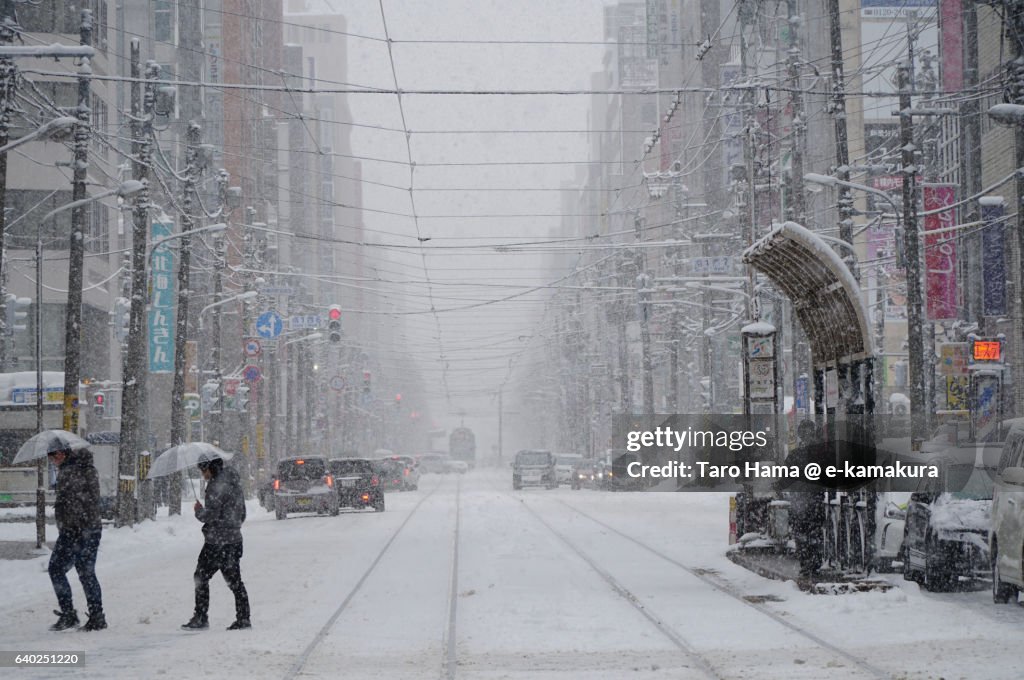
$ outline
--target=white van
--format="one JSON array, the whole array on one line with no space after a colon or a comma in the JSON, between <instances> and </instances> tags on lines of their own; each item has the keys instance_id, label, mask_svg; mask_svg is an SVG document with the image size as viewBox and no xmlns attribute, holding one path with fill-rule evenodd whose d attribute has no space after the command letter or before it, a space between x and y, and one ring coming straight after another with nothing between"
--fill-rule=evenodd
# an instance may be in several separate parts
<instances>
[{"instance_id":1,"label":"white van","mask_svg":"<svg viewBox=\"0 0 1024 680\"><path fill-rule=\"evenodd\" d=\"M1006 421L1009 426L994 481L994 495L992 509L992 527L989 538L990 553L992 562L993 596L994 602L1003 604L1017 600L1017 593L1024 588L1024 417Z\"/></svg>"}]
</instances>

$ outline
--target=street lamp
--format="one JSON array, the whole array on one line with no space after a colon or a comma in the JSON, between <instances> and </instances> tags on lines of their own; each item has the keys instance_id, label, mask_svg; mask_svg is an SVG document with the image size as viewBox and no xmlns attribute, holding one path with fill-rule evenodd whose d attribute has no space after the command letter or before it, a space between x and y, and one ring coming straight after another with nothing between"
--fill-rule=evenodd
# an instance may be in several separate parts
<instances>
[{"instance_id":1,"label":"street lamp","mask_svg":"<svg viewBox=\"0 0 1024 680\"><path fill-rule=\"evenodd\" d=\"M74 125L78 123L78 119L74 117L65 116L53 119L45 123L35 130L0 148L0 154L7 153L24 144L41 138L42 141L58 141L68 133Z\"/></svg>"},{"instance_id":2,"label":"street lamp","mask_svg":"<svg viewBox=\"0 0 1024 680\"><path fill-rule=\"evenodd\" d=\"M199 331L203 331L203 317L208 310L236 301L243 301L257 297L259 293L256 291L246 291L229 298L209 304L200 311L199 316Z\"/></svg>"},{"instance_id":3,"label":"street lamp","mask_svg":"<svg viewBox=\"0 0 1024 680\"><path fill-rule=\"evenodd\" d=\"M891 205L899 223L901 219L902 211L889 194L878 189L865 185L843 180L833 176L825 175L814 173L808 173L804 175L804 180L813 183L831 187L840 186L856 189L881 197Z\"/></svg>"},{"instance_id":4,"label":"street lamp","mask_svg":"<svg viewBox=\"0 0 1024 680\"><path fill-rule=\"evenodd\" d=\"M42 328L43 269L42 225L59 213L114 195L121 197L132 195L143 188L142 183L134 180L129 180L115 188L82 200L71 202L47 213L37 224L37 239L35 257L35 345L37 432L44 431L43 402L44 393L41 344L42 340ZM45 539L44 530L41 518L45 516L44 480L46 460L42 458L39 463L37 502L37 538L40 545Z\"/></svg>"}]
</instances>

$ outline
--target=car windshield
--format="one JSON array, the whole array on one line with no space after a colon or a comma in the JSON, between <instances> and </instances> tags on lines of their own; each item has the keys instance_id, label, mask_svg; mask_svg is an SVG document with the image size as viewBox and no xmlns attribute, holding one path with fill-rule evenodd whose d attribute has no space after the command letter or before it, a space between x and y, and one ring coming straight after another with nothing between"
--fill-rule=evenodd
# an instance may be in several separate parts
<instances>
[{"instance_id":1,"label":"car windshield","mask_svg":"<svg viewBox=\"0 0 1024 680\"><path fill-rule=\"evenodd\" d=\"M353 474L362 474L372 472L372 467L369 461L363 460L332 460L329 464L332 473L336 475Z\"/></svg>"},{"instance_id":2,"label":"car windshield","mask_svg":"<svg viewBox=\"0 0 1024 680\"><path fill-rule=\"evenodd\" d=\"M303 479L312 480L322 478L326 473L326 467L323 459L300 459L283 461L279 464L278 473L279 478L283 480L292 480Z\"/></svg>"},{"instance_id":3,"label":"car windshield","mask_svg":"<svg viewBox=\"0 0 1024 680\"><path fill-rule=\"evenodd\" d=\"M517 463L521 465L546 465L550 463L550 453L541 451L530 451L528 452L522 452L517 455Z\"/></svg>"},{"instance_id":4,"label":"car windshield","mask_svg":"<svg viewBox=\"0 0 1024 680\"><path fill-rule=\"evenodd\" d=\"M951 466L948 475L949 488L960 489L951 493L953 498L968 500L991 500L993 496L993 480L994 468L967 466Z\"/></svg>"}]
</instances>

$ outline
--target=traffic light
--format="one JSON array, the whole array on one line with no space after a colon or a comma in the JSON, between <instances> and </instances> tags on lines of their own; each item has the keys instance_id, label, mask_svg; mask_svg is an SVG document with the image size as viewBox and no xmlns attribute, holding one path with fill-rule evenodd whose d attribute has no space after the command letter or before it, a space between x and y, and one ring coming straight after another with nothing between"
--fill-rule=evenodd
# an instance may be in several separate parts
<instances>
[{"instance_id":1,"label":"traffic light","mask_svg":"<svg viewBox=\"0 0 1024 680\"><path fill-rule=\"evenodd\" d=\"M115 336L119 342L125 341L129 334L131 301L127 298L123 297L117 297L114 303L114 309L112 313Z\"/></svg>"},{"instance_id":2,"label":"traffic light","mask_svg":"<svg viewBox=\"0 0 1024 680\"><path fill-rule=\"evenodd\" d=\"M395 395L395 408L401 410L402 402L402 395L399 393Z\"/></svg>"},{"instance_id":3,"label":"traffic light","mask_svg":"<svg viewBox=\"0 0 1024 680\"><path fill-rule=\"evenodd\" d=\"M334 304L329 307L328 316L328 336L331 343L339 343L342 337L341 314L341 305Z\"/></svg>"},{"instance_id":4,"label":"traffic light","mask_svg":"<svg viewBox=\"0 0 1024 680\"><path fill-rule=\"evenodd\" d=\"M92 405L93 409L93 414L98 417L104 417L105 413L105 401L106 401L104 392L100 391L95 393L94 392Z\"/></svg>"},{"instance_id":5,"label":"traffic light","mask_svg":"<svg viewBox=\"0 0 1024 680\"><path fill-rule=\"evenodd\" d=\"M370 392L371 388L371 371L363 371L363 391L366 395Z\"/></svg>"},{"instance_id":6,"label":"traffic light","mask_svg":"<svg viewBox=\"0 0 1024 680\"><path fill-rule=\"evenodd\" d=\"M235 401L235 406L237 411L243 413L247 412L247 405L249 402L249 395L250 389L247 385L241 384L236 388Z\"/></svg>"},{"instance_id":7,"label":"traffic light","mask_svg":"<svg viewBox=\"0 0 1024 680\"><path fill-rule=\"evenodd\" d=\"M217 413L221 412L221 398L220 383L215 380L209 380L201 387L201 396L202 408L204 413Z\"/></svg>"},{"instance_id":8,"label":"traffic light","mask_svg":"<svg viewBox=\"0 0 1024 680\"><path fill-rule=\"evenodd\" d=\"M12 294L6 295L5 318L6 326L5 331L7 335L11 335L16 331L25 330L26 326L23 322L28 316L27 308L33 301L29 298L20 298Z\"/></svg>"}]
</instances>

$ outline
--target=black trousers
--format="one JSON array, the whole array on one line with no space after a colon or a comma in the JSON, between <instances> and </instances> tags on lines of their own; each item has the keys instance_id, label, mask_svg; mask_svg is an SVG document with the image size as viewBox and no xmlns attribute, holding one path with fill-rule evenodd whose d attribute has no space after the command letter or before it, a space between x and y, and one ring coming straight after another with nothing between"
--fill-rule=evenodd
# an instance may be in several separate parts
<instances>
[{"instance_id":1,"label":"black trousers","mask_svg":"<svg viewBox=\"0 0 1024 680\"><path fill-rule=\"evenodd\" d=\"M194 577L195 587L195 613L206 617L209 607L209 581L217 571L221 572L229 588L235 596L236 619L250 619L249 602L246 589L242 581L239 563L243 553L243 544L240 542L232 544L217 544L205 543L200 553Z\"/></svg>"},{"instance_id":2,"label":"black trousers","mask_svg":"<svg viewBox=\"0 0 1024 680\"><path fill-rule=\"evenodd\" d=\"M95 564L101 537L101 529L91 529L80 531L60 532L50 558L48 569L61 612L73 611L72 591L66 575L73 566L76 570L85 594L90 615L103 613L101 588L95 573Z\"/></svg>"}]
</instances>

